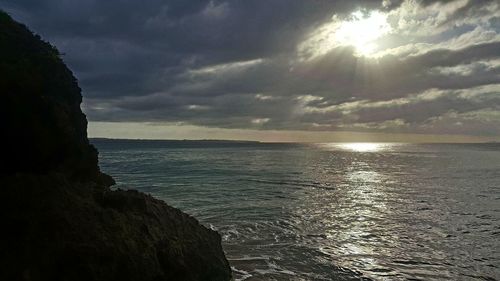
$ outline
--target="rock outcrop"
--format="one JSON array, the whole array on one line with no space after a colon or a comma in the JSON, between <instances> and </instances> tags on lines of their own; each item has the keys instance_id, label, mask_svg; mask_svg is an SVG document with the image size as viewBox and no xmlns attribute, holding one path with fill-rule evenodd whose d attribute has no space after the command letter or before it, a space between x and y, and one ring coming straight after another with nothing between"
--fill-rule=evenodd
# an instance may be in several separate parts
<instances>
[{"instance_id":1,"label":"rock outcrop","mask_svg":"<svg viewBox=\"0 0 500 281\"><path fill-rule=\"evenodd\" d=\"M0 11L0 130L2 134L0 169L0 208L2 227L0 234L0 280L230 280L231 270L222 250L220 234L199 224L196 219L149 196L136 191L111 190L112 178L98 171L97 150L88 142L86 130L87 120L80 108L81 96L77 81L61 59L56 49L33 34L24 26L14 21L5 13Z\"/></svg>"}]
</instances>

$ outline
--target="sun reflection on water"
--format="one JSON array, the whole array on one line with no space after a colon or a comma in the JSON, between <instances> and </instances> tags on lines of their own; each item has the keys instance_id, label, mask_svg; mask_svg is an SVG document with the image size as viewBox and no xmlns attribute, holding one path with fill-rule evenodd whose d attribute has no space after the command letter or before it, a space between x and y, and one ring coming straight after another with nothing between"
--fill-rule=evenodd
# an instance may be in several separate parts
<instances>
[{"instance_id":1,"label":"sun reflection on water","mask_svg":"<svg viewBox=\"0 0 500 281\"><path fill-rule=\"evenodd\" d=\"M395 243L394 236L387 234L392 216L392 211L388 203L391 198L387 184L392 177L372 160L382 157L376 153L392 151L397 144L385 143L355 142L357 143L326 143L317 145L324 150L332 152L322 169L312 169L315 182L327 182L331 189L323 189L314 193L307 193L301 198L303 202L294 211L299 218L298 223L301 230L308 234L325 234L324 239L318 240L310 239L305 243L316 246L322 254L326 254L334 264L347 268L362 268L377 271L376 276L393 273L381 256L386 249L383 245L391 245Z\"/></svg>"},{"instance_id":2,"label":"sun reflection on water","mask_svg":"<svg viewBox=\"0 0 500 281\"><path fill-rule=\"evenodd\" d=\"M349 150L359 152L374 152L379 151L384 148L383 145L385 144L377 143L367 143L362 142L358 143L346 143L340 144L340 148L347 150Z\"/></svg>"},{"instance_id":3,"label":"sun reflection on water","mask_svg":"<svg viewBox=\"0 0 500 281\"><path fill-rule=\"evenodd\" d=\"M366 142L351 142L347 143L327 143L319 144L320 147L325 148L331 150L337 150L357 152L377 152L389 150L396 144L392 143L386 143Z\"/></svg>"}]
</instances>

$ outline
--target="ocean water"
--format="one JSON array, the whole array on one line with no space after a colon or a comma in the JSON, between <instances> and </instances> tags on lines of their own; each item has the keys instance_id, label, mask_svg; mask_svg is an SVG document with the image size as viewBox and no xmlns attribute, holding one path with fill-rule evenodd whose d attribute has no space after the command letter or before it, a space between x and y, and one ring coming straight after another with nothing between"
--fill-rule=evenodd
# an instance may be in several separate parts
<instances>
[{"instance_id":1,"label":"ocean water","mask_svg":"<svg viewBox=\"0 0 500 281\"><path fill-rule=\"evenodd\" d=\"M194 216L207 226L220 231L224 249L233 269L235 280L362 280L368 278L375 280L500 280L500 144L283 144L212 142L92 140L100 152L100 163L102 170L114 176L120 188L133 188L149 193Z\"/></svg>"}]
</instances>

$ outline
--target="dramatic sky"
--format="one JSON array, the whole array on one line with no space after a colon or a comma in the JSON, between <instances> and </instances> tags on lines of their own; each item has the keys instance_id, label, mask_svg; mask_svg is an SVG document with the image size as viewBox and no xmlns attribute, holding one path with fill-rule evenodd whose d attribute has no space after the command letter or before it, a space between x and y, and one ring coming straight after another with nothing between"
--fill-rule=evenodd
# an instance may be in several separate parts
<instances>
[{"instance_id":1,"label":"dramatic sky","mask_svg":"<svg viewBox=\"0 0 500 281\"><path fill-rule=\"evenodd\" d=\"M500 1L478 0L439 1L427 0L364 0L236 0L232 1L138 0L0 0L0 7L59 48L65 61L74 72L83 90L84 102L82 106L90 121L90 136L153 138L213 138L314 141L377 140L414 141L475 141L500 140Z\"/></svg>"}]
</instances>

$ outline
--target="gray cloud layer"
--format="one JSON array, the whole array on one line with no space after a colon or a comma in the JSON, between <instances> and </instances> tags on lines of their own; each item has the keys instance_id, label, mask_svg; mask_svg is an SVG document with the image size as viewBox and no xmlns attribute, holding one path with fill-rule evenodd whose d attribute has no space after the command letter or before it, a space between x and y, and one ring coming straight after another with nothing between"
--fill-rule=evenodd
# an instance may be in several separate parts
<instances>
[{"instance_id":1,"label":"gray cloud layer","mask_svg":"<svg viewBox=\"0 0 500 281\"><path fill-rule=\"evenodd\" d=\"M65 54L64 58L79 79L84 92L86 114L93 121L162 121L226 128L290 129L319 130L346 130L384 132L442 133L481 135L500 135L500 7L497 1L431 1L425 0L387 1L304 1L300 0L250 1L158 1L70 1L0 0L0 7L52 42ZM339 22L352 19L352 13L359 10L366 12L377 10L386 15L392 30L374 41L380 47L374 57L360 57L353 46L325 44L320 32Z\"/></svg>"}]
</instances>

